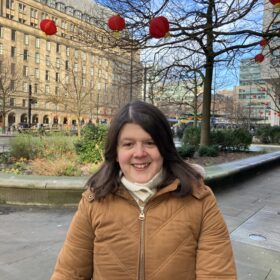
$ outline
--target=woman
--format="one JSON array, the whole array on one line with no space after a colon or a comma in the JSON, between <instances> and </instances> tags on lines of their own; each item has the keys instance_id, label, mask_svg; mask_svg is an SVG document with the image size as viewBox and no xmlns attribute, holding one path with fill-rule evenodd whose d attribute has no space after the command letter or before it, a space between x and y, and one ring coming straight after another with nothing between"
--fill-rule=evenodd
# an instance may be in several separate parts
<instances>
[{"instance_id":1,"label":"woman","mask_svg":"<svg viewBox=\"0 0 280 280\"><path fill-rule=\"evenodd\" d=\"M174 144L170 127L164 115L155 106L139 101L135 101L124 106L114 118L109 128L105 150L105 160L101 167L88 181L88 189L84 192L77 211L72 221L64 244L58 258L52 280L70 279L77 280L129 280L171 280L216 279L231 280L236 279L235 266L228 231L211 190L204 185L202 175L179 157Z\"/></svg>"}]
</instances>

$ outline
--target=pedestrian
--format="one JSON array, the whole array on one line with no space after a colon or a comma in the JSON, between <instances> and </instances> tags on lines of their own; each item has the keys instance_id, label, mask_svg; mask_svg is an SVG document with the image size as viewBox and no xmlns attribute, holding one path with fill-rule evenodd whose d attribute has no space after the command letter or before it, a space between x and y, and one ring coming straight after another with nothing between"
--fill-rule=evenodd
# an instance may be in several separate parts
<instances>
[{"instance_id":1,"label":"pedestrian","mask_svg":"<svg viewBox=\"0 0 280 280\"><path fill-rule=\"evenodd\" d=\"M63 246L59 254L51 280L91 280L136 280L190 280L215 279L232 280L237 279L231 243L226 225L210 188L205 185L200 171L181 159L176 150L168 121L160 110L153 105L140 101L134 101L124 106L114 117L109 128L105 150L104 161L97 172L90 177L87 183L87 189L83 194L76 213L72 221Z\"/></svg>"}]
</instances>

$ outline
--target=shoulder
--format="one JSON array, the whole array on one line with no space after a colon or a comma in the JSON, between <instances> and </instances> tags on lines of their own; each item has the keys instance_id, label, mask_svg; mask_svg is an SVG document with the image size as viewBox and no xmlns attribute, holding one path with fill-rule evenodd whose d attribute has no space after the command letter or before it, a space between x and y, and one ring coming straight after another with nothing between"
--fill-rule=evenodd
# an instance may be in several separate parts
<instances>
[{"instance_id":1,"label":"shoulder","mask_svg":"<svg viewBox=\"0 0 280 280\"><path fill-rule=\"evenodd\" d=\"M200 165L192 163L189 163L190 166L196 171L204 178L205 178L206 172L204 168L205 167L203 167Z\"/></svg>"},{"instance_id":2,"label":"shoulder","mask_svg":"<svg viewBox=\"0 0 280 280\"><path fill-rule=\"evenodd\" d=\"M197 199L199 200L208 199L215 199L214 193L213 192L209 186L205 185L205 184L202 178L197 185L193 185L192 190L192 196Z\"/></svg>"},{"instance_id":3,"label":"shoulder","mask_svg":"<svg viewBox=\"0 0 280 280\"><path fill-rule=\"evenodd\" d=\"M88 189L82 193L82 196L85 200L89 202L93 202L95 199L95 195L93 191L92 192L90 188L86 188Z\"/></svg>"}]
</instances>

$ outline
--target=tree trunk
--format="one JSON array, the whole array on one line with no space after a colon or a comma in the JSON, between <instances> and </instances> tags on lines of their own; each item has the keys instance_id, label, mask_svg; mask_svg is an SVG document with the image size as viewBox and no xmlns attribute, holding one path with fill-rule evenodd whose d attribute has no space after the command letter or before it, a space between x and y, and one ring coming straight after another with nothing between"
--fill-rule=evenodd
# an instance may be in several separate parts
<instances>
[{"instance_id":1,"label":"tree trunk","mask_svg":"<svg viewBox=\"0 0 280 280\"><path fill-rule=\"evenodd\" d=\"M206 73L205 78L203 96L202 119L202 123L200 139L200 145L203 146L208 146L210 143L210 121L211 101L211 89L213 74L213 62L212 65L208 65L206 69Z\"/></svg>"},{"instance_id":2,"label":"tree trunk","mask_svg":"<svg viewBox=\"0 0 280 280\"><path fill-rule=\"evenodd\" d=\"M214 4L215 0L210 0L209 3L207 13L207 24L206 28L207 40L207 45L205 53L206 59L206 65L204 85L203 98L202 119L202 123L200 139L200 146L209 146L210 142L210 127L211 97L211 93L213 74L214 59L213 52L213 43L214 39L213 32L213 19L212 19Z\"/></svg>"}]
</instances>

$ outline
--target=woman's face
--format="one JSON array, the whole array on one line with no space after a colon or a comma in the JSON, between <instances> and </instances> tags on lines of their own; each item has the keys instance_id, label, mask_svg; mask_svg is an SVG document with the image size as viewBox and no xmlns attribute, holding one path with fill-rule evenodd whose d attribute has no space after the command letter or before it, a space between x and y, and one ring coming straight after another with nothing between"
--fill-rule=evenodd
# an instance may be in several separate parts
<instances>
[{"instance_id":1,"label":"woman's face","mask_svg":"<svg viewBox=\"0 0 280 280\"><path fill-rule=\"evenodd\" d=\"M137 183L145 183L152 179L160 170L163 164L163 159L159 151L152 138L139 124L129 123L124 125L120 131L118 139L117 154L117 160L124 175L126 179L132 182Z\"/></svg>"}]
</instances>

